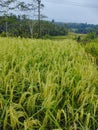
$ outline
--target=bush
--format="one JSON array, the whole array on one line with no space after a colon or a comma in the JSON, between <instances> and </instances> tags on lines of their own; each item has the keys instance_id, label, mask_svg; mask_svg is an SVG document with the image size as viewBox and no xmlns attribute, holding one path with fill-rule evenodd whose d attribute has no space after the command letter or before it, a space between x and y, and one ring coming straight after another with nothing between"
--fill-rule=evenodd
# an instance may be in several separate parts
<instances>
[{"instance_id":1,"label":"bush","mask_svg":"<svg viewBox=\"0 0 98 130\"><path fill-rule=\"evenodd\" d=\"M45 34L47 35L43 36L44 39L50 39L50 35L49 34Z\"/></svg>"},{"instance_id":2,"label":"bush","mask_svg":"<svg viewBox=\"0 0 98 130\"><path fill-rule=\"evenodd\" d=\"M2 37L6 37L6 32L2 32L0 35Z\"/></svg>"}]
</instances>

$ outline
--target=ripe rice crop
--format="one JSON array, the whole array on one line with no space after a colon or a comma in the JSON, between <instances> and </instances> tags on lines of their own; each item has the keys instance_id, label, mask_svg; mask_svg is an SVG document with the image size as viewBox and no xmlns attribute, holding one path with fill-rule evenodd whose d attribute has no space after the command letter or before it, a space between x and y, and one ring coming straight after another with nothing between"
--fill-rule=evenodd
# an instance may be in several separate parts
<instances>
[{"instance_id":1,"label":"ripe rice crop","mask_svg":"<svg viewBox=\"0 0 98 130\"><path fill-rule=\"evenodd\" d=\"M69 40L56 41L46 40L40 40L20 39L0 38L0 130L61 130L96 130L98 127L98 72L96 68L95 61L90 55L86 54L85 49L73 41Z\"/></svg>"},{"instance_id":2,"label":"ripe rice crop","mask_svg":"<svg viewBox=\"0 0 98 130\"><path fill-rule=\"evenodd\" d=\"M86 52L89 53L95 58L97 66L98 66L98 40L91 42L86 44L85 47Z\"/></svg>"}]
</instances>

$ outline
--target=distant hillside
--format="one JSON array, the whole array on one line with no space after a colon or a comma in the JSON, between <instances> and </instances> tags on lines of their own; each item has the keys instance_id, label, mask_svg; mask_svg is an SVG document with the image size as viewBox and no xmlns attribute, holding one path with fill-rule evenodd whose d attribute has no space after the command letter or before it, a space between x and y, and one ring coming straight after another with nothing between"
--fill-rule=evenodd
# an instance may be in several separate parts
<instances>
[{"instance_id":1,"label":"distant hillside","mask_svg":"<svg viewBox=\"0 0 98 130\"><path fill-rule=\"evenodd\" d=\"M72 32L84 34L90 33L91 32L96 29L98 29L98 25L91 24L83 23L66 23L66 24L61 22L57 22L55 23L62 26L66 26L65 25L69 28L69 30Z\"/></svg>"}]
</instances>

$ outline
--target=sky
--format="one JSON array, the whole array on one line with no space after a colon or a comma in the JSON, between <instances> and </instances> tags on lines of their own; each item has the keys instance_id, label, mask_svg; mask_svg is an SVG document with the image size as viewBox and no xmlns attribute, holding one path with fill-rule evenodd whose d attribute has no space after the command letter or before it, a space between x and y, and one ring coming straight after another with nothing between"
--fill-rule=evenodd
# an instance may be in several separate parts
<instances>
[{"instance_id":1,"label":"sky","mask_svg":"<svg viewBox=\"0 0 98 130\"><path fill-rule=\"evenodd\" d=\"M58 22L66 22L64 23L70 22L83 23L94 24L98 24L98 0L41 0L41 3L43 3L45 7L43 8L42 13L42 14L47 16L48 18L44 19L47 20L51 20L53 19Z\"/></svg>"}]
</instances>

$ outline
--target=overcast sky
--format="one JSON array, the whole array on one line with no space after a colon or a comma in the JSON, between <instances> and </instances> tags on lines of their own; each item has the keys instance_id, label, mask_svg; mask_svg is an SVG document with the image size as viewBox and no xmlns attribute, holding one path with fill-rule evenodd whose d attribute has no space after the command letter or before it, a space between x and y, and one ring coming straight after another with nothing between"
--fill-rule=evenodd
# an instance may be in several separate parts
<instances>
[{"instance_id":1,"label":"overcast sky","mask_svg":"<svg viewBox=\"0 0 98 130\"><path fill-rule=\"evenodd\" d=\"M41 1L45 6L42 12L42 13L48 17L47 20L51 20L54 19L55 21L66 22L72 22L83 23L98 24L98 0L41 0Z\"/></svg>"}]
</instances>

